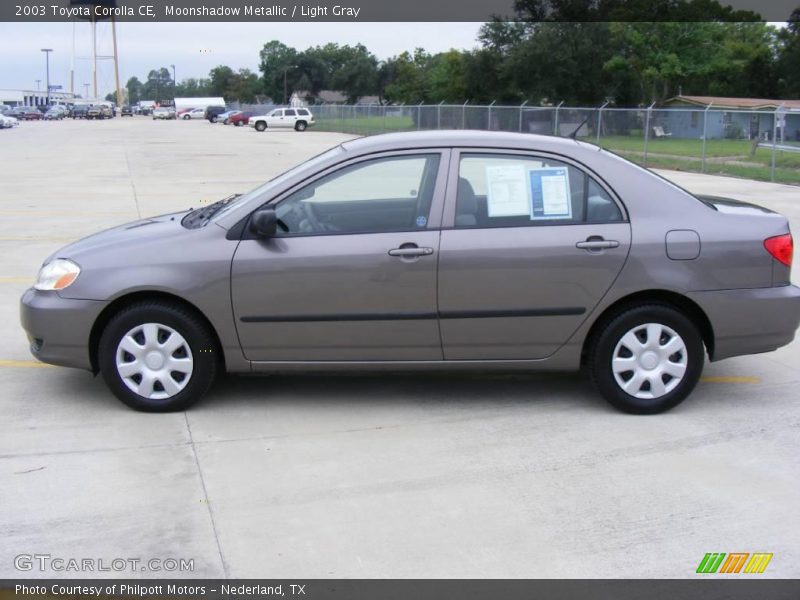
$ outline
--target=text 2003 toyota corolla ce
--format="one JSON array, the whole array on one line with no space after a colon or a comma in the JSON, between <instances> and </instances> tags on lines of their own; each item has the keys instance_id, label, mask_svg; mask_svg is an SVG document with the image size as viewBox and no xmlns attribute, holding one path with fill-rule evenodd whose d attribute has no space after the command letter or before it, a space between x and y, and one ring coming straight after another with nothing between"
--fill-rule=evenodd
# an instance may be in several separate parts
<instances>
[{"instance_id":1,"label":"text 2003 toyota corolla ce","mask_svg":"<svg viewBox=\"0 0 800 600\"><path fill-rule=\"evenodd\" d=\"M21 318L35 356L46 362L100 372L113 392L133 408L158 411L183 409L205 394L220 371L248 373L298 369L456 369L577 370L585 364L602 395L617 408L634 413L657 413L679 404L696 385L707 353L711 360L773 350L792 341L800 319L800 290L790 284L792 240L785 217L754 205L710 197L698 198L651 173L597 147L569 139L486 132L416 132L350 140L249 192L194 211L146 219L99 233L65 247L46 260L35 285L22 298Z\"/></svg>"}]
</instances>

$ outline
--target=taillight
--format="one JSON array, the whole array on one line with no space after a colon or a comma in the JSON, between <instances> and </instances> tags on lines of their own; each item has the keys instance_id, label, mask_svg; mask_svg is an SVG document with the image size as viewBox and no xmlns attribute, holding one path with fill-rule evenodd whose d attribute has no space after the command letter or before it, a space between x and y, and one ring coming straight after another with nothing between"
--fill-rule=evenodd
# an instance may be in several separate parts
<instances>
[{"instance_id":1,"label":"taillight","mask_svg":"<svg viewBox=\"0 0 800 600\"><path fill-rule=\"evenodd\" d=\"M791 267L793 255L793 240L791 234L786 234L776 236L769 238L764 241L764 246L769 253L777 260L786 266Z\"/></svg>"}]
</instances>

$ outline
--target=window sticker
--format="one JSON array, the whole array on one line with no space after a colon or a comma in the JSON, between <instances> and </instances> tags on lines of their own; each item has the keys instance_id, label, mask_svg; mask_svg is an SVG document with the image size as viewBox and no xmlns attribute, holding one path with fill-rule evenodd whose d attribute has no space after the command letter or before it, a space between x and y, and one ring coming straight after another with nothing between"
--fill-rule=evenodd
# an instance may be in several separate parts
<instances>
[{"instance_id":1,"label":"window sticker","mask_svg":"<svg viewBox=\"0 0 800 600\"><path fill-rule=\"evenodd\" d=\"M571 197L567 167L548 167L528 170L531 197L530 216L531 220L556 219L572 219L572 208Z\"/></svg>"},{"instance_id":2,"label":"window sticker","mask_svg":"<svg viewBox=\"0 0 800 600\"><path fill-rule=\"evenodd\" d=\"M501 166L486 166L487 194L487 211L488 217L524 216L530 214L530 201L524 165L505 165Z\"/></svg>"},{"instance_id":3,"label":"window sticker","mask_svg":"<svg viewBox=\"0 0 800 600\"><path fill-rule=\"evenodd\" d=\"M425 227L427 224L427 218L424 216L417 216L416 221L416 225L419 227Z\"/></svg>"}]
</instances>

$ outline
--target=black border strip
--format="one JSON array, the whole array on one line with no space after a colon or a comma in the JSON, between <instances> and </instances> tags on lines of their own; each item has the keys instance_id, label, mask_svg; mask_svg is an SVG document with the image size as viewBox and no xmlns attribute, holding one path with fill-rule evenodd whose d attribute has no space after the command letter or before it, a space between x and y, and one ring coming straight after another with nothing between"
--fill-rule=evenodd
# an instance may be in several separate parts
<instances>
[{"instance_id":1,"label":"black border strip","mask_svg":"<svg viewBox=\"0 0 800 600\"><path fill-rule=\"evenodd\" d=\"M539 309L499 310L465 311L447 311L439 313L431 312L385 313L333 314L301 315L257 315L240 317L240 321L246 323L277 323L300 322L344 322L367 321L395 321L445 319L466 319L565 316L580 315L586 312L585 307L554 307Z\"/></svg>"}]
</instances>

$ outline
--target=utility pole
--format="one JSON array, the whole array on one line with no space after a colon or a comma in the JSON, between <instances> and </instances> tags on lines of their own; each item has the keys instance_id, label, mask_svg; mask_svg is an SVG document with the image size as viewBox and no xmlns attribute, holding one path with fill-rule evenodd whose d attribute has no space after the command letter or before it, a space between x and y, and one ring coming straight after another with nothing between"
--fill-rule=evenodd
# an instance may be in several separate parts
<instances>
[{"instance_id":1,"label":"utility pole","mask_svg":"<svg viewBox=\"0 0 800 600\"><path fill-rule=\"evenodd\" d=\"M49 108L50 102L50 91L49 68L49 55L53 50L49 48L44 48L40 50L45 53L46 57L46 83L47 89L46 93L47 97L47 101L46 103Z\"/></svg>"},{"instance_id":2,"label":"utility pole","mask_svg":"<svg viewBox=\"0 0 800 600\"><path fill-rule=\"evenodd\" d=\"M176 86L177 82L176 77L176 68L174 64L170 65L173 71L173 106L177 109L175 101L176 93Z\"/></svg>"}]
</instances>

